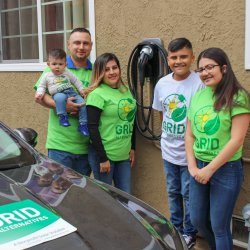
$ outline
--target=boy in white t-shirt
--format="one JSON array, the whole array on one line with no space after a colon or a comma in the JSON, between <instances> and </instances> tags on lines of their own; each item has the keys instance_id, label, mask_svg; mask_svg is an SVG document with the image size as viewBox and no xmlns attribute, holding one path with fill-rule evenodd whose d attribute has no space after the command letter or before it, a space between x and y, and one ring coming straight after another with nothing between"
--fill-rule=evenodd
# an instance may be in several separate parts
<instances>
[{"instance_id":1,"label":"boy in white t-shirt","mask_svg":"<svg viewBox=\"0 0 250 250\"><path fill-rule=\"evenodd\" d=\"M156 85L154 92L153 108L160 111L162 120L161 150L164 163L164 169L166 176L166 180L169 206L171 215L170 220L184 237L189 249L195 245L196 241L196 230L191 223L189 212L189 182L190 176L188 170L185 149L184 136L185 136L187 117L187 111L191 98L199 89L204 87L198 75L194 72L190 70L190 68L195 59L190 41L185 38L178 38L170 41L168 48L168 62L169 66L173 72L160 79Z\"/></svg>"}]
</instances>

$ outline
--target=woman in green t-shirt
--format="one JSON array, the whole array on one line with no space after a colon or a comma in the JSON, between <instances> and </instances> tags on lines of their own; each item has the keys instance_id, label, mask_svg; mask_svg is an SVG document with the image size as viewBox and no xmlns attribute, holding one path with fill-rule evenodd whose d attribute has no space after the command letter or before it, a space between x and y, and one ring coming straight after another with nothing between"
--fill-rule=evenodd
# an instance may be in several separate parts
<instances>
[{"instance_id":1,"label":"woman in green t-shirt","mask_svg":"<svg viewBox=\"0 0 250 250\"><path fill-rule=\"evenodd\" d=\"M87 90L87 106L88 126L93 147L96 153L96 157L93 157L93 150L91 150L89 159L91 162L92 170L95 178L111 185L113 180L116 187L126 192L130 193L131 189L131 167L134 163L134 148L135 144L134 133L134 119L136 111L136 102L129 91L128 86L123 83L121 77L121 71L120 64L116 56L111 53L106 53L99 56L96 60L94 65L93 74L90 86Z\"/></svg>"},{"instance_id":2,"label":"woman in green t-shirt","mask_svg":"<svg viewBox=\"0 0 250 250\"><path fill-rule=\"evenodd\" d=\"M188 164L188 168L191 175L190 186L190 216L193 224L208 241L211 249L218 249L229 250L233 248L232 238L230 230L230 223L235 203L238 196L243 179L242 152L242 147L248 128L250 120L249 95L245 89L239 83L234 74L227 56L224 51L218 48L209 48L200 53L197 64L198 68L196 71L206 86L206 88L196 93L192 99L188 113L188 125L186 133L186 149Z\"/></svg>"}]
</instances>

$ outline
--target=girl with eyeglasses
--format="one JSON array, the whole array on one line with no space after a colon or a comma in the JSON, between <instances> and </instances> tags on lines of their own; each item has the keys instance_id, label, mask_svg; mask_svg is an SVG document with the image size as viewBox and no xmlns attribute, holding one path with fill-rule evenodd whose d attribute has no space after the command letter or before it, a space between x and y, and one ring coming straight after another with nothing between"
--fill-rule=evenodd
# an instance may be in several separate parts
<instances>
[{"instance_id":1,"label":"girl with eyeglasses","mask_svg":"<svg viewBox=\"0 0 250 250\"><path fill-rule=\"evenodd\" d=\"M250 120L250 115L249 94L240 84L236 78L228 58L224 51L219 48L209 48L200 53L197 63L198 69L195 71L199 73L201 79L206 86L206 88L196 93L191 102L188 113L188 123L185 140L188 164L188 168L191 175L190 186L190 215L192 223L207 240L211 249L224 250L228 250L233 249L233 245L230 227L230 223L234 207L243 181L242 148L243 144L248 128Z\"/></svg>"}]
</instances>

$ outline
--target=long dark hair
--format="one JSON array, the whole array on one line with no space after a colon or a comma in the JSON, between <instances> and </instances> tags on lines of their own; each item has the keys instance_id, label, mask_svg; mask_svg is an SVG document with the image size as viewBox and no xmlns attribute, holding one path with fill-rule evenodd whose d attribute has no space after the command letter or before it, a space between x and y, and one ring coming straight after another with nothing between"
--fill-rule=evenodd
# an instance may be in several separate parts
<instances>
[{"instance_id":1,"label":"long dark hair","mask_svg":"<svg viewBox=\"0 0 250 250\"><path fill-rule=\"evenodd\" d=\"M241 90L245 91L247 95L249 101L249 95L247 91L243 88L237 79L233 71L229 60L227 55L226 54L222 49L218 48L208 48L200 53L197 60L197 67L199 67L199 63L202 58L207 58L215 61L220 67L223 76L221 81L217 86L214 91L215 101L214 106L215 110L219 111L223 108L230 110L231 110L233 106L235 106L234 100L234 96L237 95L240 90ZM226 65L226 67L222 66Z\"/></svg>"}]
</instances>

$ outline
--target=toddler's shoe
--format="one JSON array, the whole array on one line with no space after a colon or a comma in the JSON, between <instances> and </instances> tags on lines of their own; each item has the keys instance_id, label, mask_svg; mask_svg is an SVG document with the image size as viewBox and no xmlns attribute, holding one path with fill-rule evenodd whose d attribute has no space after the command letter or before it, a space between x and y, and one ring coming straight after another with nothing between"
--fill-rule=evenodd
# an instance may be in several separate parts
<instances>
[{"instance_id":1,"label":"toddler's shoe","mask_svg":"<svg viewBox=\"0 0 250 250\"><path fill-rule=\"evenodd\" d=\"M89 132L88 129L87 124L80 124L78 127L78 131L84 136L89 136Z\"/></svg>"},{"instance_id":2,"label":"toddler's shoe","mask_svg":"<svg viewBox=\"0 0 250 250\"><path fill-rule=\"evenodd\" d=\"M70 126L70 124L68 120L68 116L66 115L61 114L60 116L59 114L59 121L60 125L66 127Z\"/></svg>"}]
</instances>

